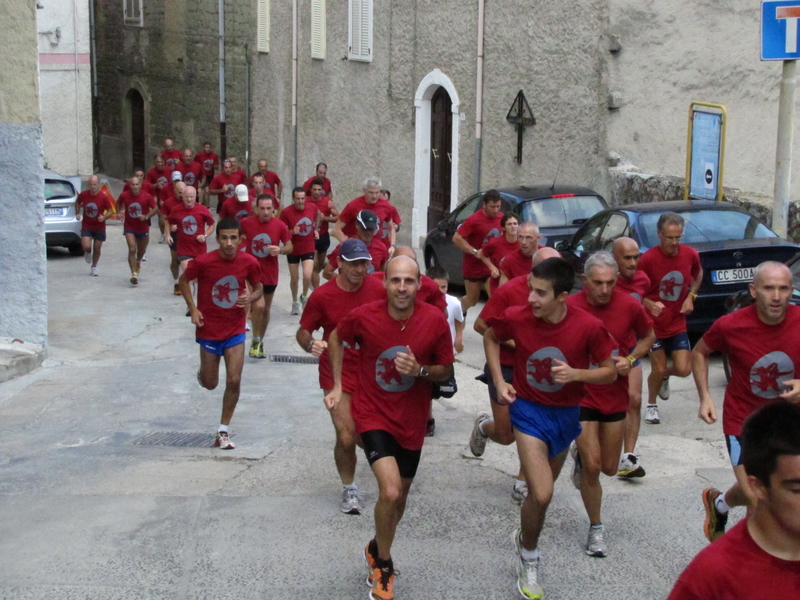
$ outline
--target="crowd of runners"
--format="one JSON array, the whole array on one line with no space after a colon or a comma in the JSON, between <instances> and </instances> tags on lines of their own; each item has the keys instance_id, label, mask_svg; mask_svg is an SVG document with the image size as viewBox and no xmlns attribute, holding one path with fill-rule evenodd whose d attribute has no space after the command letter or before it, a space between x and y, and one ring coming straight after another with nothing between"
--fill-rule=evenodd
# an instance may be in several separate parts
<instances>
[{"instance_id":1,"label":"crowd of runners","mask_svg":"<svg viewBox=\"0 0 800 600\"><path fill-rule=\"evenodd\" d=\"M655 427L663 419L656 399L668 400L670 377L694 377L700 401L699 417L709 424L717 421L717 406L708 389L708 357L715 351L727 353L732 375L723 400L723 431L736 483L725 492L708 487L702 494L705 536L712 541L680 578L669 600L746 597L800 598L800 378L794 377L800 364L800 309L791 304L792 276L786 265L769 261L756 268L750 290L753 304L718 320L692 350L685 323L704 275L697 251L681 243L684 221L675 213L663 213L657 224L659 244L642 254L633 238L617 238L610 249L590 255L580 275L553 248L541 247L537 224L500 213L500 194L487 191L481 208L462 223L452 241L463 253L464 297L448 296L448 272L437 266L422 274L413 249L396 244L401 217L378 178L366 178L362 195L337 208L325 163L282 204L282 182L263 159L249 178L232 156L221 161L206 143L202 152L178 151L168 139L149 171L136 170L117 201L128 250L131 286L139 286L152 220L157 217L161 243L170 245L173 293L184 297L201 351L197 382L207 390L218 387L220 361L225 361L226 379L216 447L234 449L228 429L237 404L249 328L249 357L264 359L266 334L279 273L279 256L285 254L290 274L291 314L299 317L296 339L301 348L319 359L319 385L335 431L334 461L341 481L341 512L357 516L366 509L355 479L358 450L361 446L378 484L374 536L363 549L372 600L392 600L396 575L391 548L418 466L425 437L436 433L430 402L440 394L454 393L454 354L463 351L465 316L484 292L489 296L473 326L482 339L487 362L480 378L487 385L489 410L477 413L468 442L472 455L483 456L488 441L517 447L520 468L510 496L520 507L520 524L512 533L519 594L526 598L542 598L540 537L557 478L570 454L572 481L581 495L590 526L583 552L599 559L610 552L602 519L602 475L641 479L647 473L635 449L642 420ZM113 210L94 175L78 198L83 219L82 247L96 277L107 221ZM748 516L725 535L729 509L741 505ZM643 359L650 358L643 416ZM573 295L577 277L584 279L581 291ZM211 235L219 246L208 252Z\"/></svg>"}]
</instances>

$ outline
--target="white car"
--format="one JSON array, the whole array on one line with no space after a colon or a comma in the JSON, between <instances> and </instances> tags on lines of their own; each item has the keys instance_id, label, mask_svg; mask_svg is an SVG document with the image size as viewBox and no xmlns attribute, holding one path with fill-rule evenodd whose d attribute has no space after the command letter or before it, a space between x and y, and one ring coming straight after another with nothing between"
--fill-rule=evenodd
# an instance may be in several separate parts
<instances>
[{"instance_id":1,"label":"white car","mask_svg":"<svg viewBox=\"0 0 800 600\"><path fill-rule=\"evenodd\" d=\"M81 240L81 223L76 214L78 193L70 180L52 171L44 170L44 183L45 213L44 218L46 246L62 246L68 248L73 255L82 255Z\"/></svg>"}]
</instances>

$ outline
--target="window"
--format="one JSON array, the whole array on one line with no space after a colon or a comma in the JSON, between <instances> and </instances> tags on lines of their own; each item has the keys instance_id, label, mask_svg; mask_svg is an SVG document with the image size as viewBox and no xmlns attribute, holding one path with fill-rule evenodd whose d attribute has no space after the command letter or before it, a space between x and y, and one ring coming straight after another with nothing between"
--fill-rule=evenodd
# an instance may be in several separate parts
<instances>
[{"instance_id":1,"label":"window","mask_svg":"<svg viewBox=\"0 0 800 600\"><path fill-rule=\"evenodd\" d=\"M598 237L605 224L608 217L607 215L601 215L600 217L592 219L585 224L575 235L575 247L571 249L577 254L588 253L592 253L598 250Z\"/></svg>"},{"instance_id":2,"label":"window","mask_svg":"<svg viewBox=\"0 0 800 600\"><path fill-rule=\"evenodd\" d=\"M601 250L611 250L614 240L620 237L627 236L628 232L628 221L626 215L619 213L612 213L601 235L598 247Z\"/></svg>"},{"instance_id":3,"label":"window","mask_svg":"<svg viewBox=\"0 0 800 600\"><path fill-rule=\"evenodd\" d=\"M270 29L270 4L269 0L257 0L257 52L269 53Z\"/></svg>"},{"instance_id":4,"label":"window","mask_svg":"<svg viewBox=\"0 0 800 600\"><path fill-rule=\"evenodd\" d=\"M682 243L691 244L732 240L743 240L776 237L775 233L770 230L755 217L749 213L730 210L715 210L688 211L679 213L685 220ZM657 235L657 223L660 213L643 213L639 219L641 240L644 246L651 247L659 244L659 239Z\"/></svg>"},{"instance_id":5,"label":"window","mask_svg":"<svg viewBox=\"0 0 800 600\"><path fill-rule=\"evenodd\" d=\"M372 62L373 22L373 0L349 0L349 29L348 52L348 59L353 61Z\"/></svg>"},{"instance_id":6,"label":"window","mask_svg":"<svg viewBox=\"0 0 800 600\"><path fill-rule=\"evenodd\" d=\"M124 20L124 25L143 27L142 8L142 0L123 0Z\"/></svg>"},{"instance_id":7,"label":"window","mask_svg":"<svg viewBox=\"0 0 800 600\"><path fill-rule=\"evenodd\" d=\"M461 207L457 208L454 212L453 222L456 226L460 226L467 218L483 207L482 201L484 196L482 193L476 195L464 202Z\"/></svg>"},{"instance_id":8,"label":"window","mask_svg":"<svg viewBox=\"0 0 800 600\"><path fill-rule=\"evenodd\" d=\"M326 7L325 0L311 0L311 55L312 59L324 60L326 51Z\"/></svg>"}]
</instances>

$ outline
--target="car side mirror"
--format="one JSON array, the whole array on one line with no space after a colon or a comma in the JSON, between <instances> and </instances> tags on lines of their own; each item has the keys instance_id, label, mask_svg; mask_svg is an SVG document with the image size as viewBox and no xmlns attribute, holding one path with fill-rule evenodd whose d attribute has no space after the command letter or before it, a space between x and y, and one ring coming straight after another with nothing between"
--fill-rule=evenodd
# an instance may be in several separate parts
<instances>
[{"instance_id":1,"label":"car side mirror","mask_svg":"<svg viewBox=\"0 0 800 600\"><path fill-rule=\"evenodd\" d=\"M437 228L439 231L446 232L448 229L448 223L446 219L441 221L437 224Z\"/></svg>"},{"instance_id":2,"label":"car side mirror","mask_svg":"<svg viewBox=\"0 0 800 600\"><path fill-rule=\"evenodd\" d=\"M562 252L568 249L568 242L565 240L559 240L559 241L555 243L554 248L560 252Z\"/></svg>"}]
</instances>

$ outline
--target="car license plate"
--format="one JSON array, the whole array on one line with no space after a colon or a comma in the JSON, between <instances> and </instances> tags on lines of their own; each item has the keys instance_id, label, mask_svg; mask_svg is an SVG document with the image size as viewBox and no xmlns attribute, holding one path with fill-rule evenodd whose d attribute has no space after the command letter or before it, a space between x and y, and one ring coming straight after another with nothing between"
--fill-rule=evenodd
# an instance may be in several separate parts
<instances>
[{"instance_id":1,"label":"car license plate","mask_svg":"<svg viewBox=\"0 0 800 600\"><path fill-rule=\"evenodd\" d=\"M746 281L751 281L753 277L754 268L737 268L735 269L730 269L711 271L711 277L713 284L723 284Z\"/></svg>"},{"instance_id":2,"label":"car license plate","mask_svg":"<svg viewBox=\"0 0 800 600\"><path fill-rule=\"evenodd\" d=\"M65 214L65 209L61 207L57 207L59 208L45 208L45 215L62 216Z\"/></svg>"}]
</instances>

